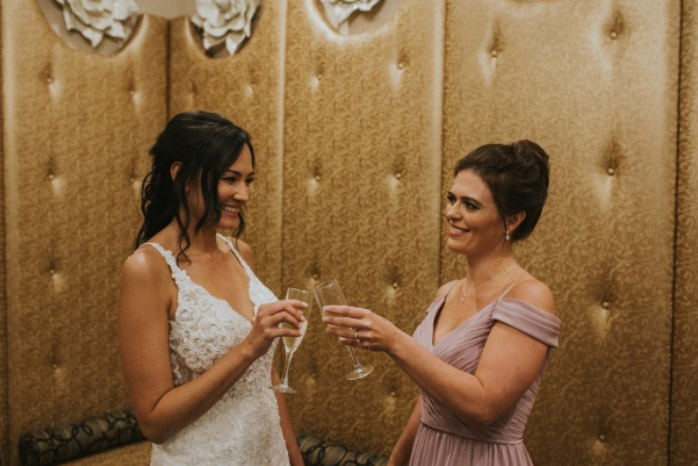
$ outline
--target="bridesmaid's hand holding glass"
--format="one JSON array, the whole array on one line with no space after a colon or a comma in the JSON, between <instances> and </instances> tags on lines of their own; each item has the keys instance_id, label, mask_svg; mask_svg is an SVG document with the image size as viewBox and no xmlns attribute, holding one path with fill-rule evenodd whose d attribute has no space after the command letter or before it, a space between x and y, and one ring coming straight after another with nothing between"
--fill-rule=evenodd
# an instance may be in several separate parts
<instances>
[{"instance_id":1,"label":"bridesmaid's hand holding glass","mask_svg":"<svg viewBox=\"0 0 698 466\"><path fill-rule=\"evenodd\" d=\"M324 306L325 315L322 320L328 325L326 331L339 338L339 342L344 345L358 347L374 351L385 351L390 353L403 333L393 324L388 320L367 309L345 306Z\"/></svg>"}]
</instances>

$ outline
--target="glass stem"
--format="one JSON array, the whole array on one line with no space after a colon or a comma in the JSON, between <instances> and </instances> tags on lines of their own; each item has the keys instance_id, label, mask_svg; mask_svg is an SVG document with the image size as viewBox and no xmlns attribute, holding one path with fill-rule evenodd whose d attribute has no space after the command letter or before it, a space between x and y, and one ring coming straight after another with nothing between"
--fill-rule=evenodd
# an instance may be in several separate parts
<instances>
[{"instance_id":1,"label":"glass stem","mask_svg":"<svg viewBox=\"0 0 698 466\"><path fill-rule=\"evenodd\" d=\"M353 363L354 369L361 368L362 368L362 366L357 357L352 347L347 346L348 351L349 350Z\"/></svg>"},{"instance_id":2,"label":"glass stem","mask_svg":"<svg viewBox=\"0 0 698 466\"><path fill-rule=\"evenodd\" d=\"M296 348L291 349L285 348L285 356L286 361L285 368L281 384L283 386L288 386L288 374L291 362L292 359Z\"/></svg>"}]
</instances>

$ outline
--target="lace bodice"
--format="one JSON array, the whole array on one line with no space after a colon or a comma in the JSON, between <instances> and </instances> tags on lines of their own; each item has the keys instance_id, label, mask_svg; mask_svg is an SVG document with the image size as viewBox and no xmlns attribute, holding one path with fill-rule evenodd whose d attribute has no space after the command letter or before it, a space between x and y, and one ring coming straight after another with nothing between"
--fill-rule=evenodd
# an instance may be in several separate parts
<instances>
[{"instance_id":1,"label":"lace bodice","mask_svg":"<svg viewBox=\"0 0 698 466\"><path fill-rule=\"evenodd\" d=\"M269 389L275 342L267 353L255 361L229 391L205 414L160 445L153 445L150 465L288 465L288 456L280 424L277 402L273 391ZM173 254L156 243L146 243L160 252L169 266L178 291L178 303L174 320L170 321L169 342L174 383L178 386L197 378L233 347L241 343L251 329L251 323L240 314L231 308L227 301L214 297L203 287L193 282L187 273L178 266ZM277 300L275 296L255 275L229 240L219 235L228 245L243 267L249 278L249 296L254 306L255 317L260 305Z\"/></svg>"}]
</instances>

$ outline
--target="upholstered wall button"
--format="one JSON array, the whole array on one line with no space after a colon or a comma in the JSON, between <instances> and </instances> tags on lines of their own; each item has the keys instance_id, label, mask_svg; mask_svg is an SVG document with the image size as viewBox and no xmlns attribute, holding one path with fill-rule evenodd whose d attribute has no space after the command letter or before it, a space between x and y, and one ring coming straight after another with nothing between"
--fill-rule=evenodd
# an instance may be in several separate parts
<instances>
[{"instance_id":1,"label":"upholstered wall button","mask_svg":"<svg viewBox=\"0 0 698 466\"><path fill-rule=\"evenodd\" d=\"M55 175L53 173L49 173L48 176L49 181L53 181L55 179Z\"/></svg>"},{"instance_id":2,"label":"upholstered wall button","mask_svg":"<svg viewBox=\"0 0 698 466\"><path fill-rule=\"evenodd\" d=\"M315 76L311 76L310 81L310 88L314 90L318 88L320 83L320 77L316 75Z\"/></svg>"},{"instance_id":3,"label":"upholstered wall button","mask_svg":"<svg viewBox=\"0 0 698 466\"><path fill-rule=\"evenodd\" d=\"M499 52L498 51L496 48L491 50L491 55L494 59L495 58L497 57Z\"/></svg>"},{"instance_id":4,"label":"upholstered wall button","mask_svg":"<svg viewBox=\"0 0 698 466\"><path fill-rule=\"evenodd\" d=\"M604 301L603 303L602 301L602 307L607 310L610 308L610 303L608 301Z\"/></svg>"},{"instance_id":5,"label":"upholstered wall button","mask_svg":"<svg viewBox=\"0 0 698 466\"><path fill-rule=\"evenodd\" d=\"M599 434L598 437L599 441L604 442L606 441L606 436L603 434Z\"/></svg>"},{"instance_id":6,"label":"upholstered wall button","mask_svg":"<svg viewBox=\"0 0 698 466\"><path fill-rule=\"evenodd\" d=\"M613 40L617 39L618 35L619 34L615 31L612 31L610 34L610 38Z\"/></svg>"},{"instance_id":7,"label":"upholstered wall button","mask_svg":"<svg viewBox=\"0 0 698 466\"><path fill-rule=\"evenodd\" d=\"M396 289L399 287L399 284L396 280L395 282L393 282L392 286L395 290Z\"/></svg>"},{"instance_id":8,"label":"upholstered wall button","mask_svg":"<svg viewBox=\"0 0 698 466\"><path fill-rule=\"evenodd\" d=\"M607 174L610 176L614 176L616 171L614 167L608 167L607 170Z\"/></svg>"},{"instance_id":9,"label":"upholstered wall button","mask_svg":"<svg viewBox=\"0 0 698 466\"><path fill-rule=\"evenodd\" d=\"M313 273L311 277L312 279L317 281L319 277L318 274L314 273Z\"/></svg>"},{"instance_id":10,"label":"upholstered wall button","mask_svg":"<svg viewBox=\"0 0 698 466\"><path fill-rule=\"evenodd\" d=\"M397 172L396 174L395 172L395 177L398 181L399 180L403 177L402 176L401 172Z\"/></svg>"},{"instance_id":11,"label":"upholstered wall button","mask_svg":"<svg viewBox=\"0 0 698 466\"><path fill-rule=\"evenodd\" d=\"M315 181L319 182L321 178L319 174L316 174L314 177Z\"/></svg>"}]
</instances>

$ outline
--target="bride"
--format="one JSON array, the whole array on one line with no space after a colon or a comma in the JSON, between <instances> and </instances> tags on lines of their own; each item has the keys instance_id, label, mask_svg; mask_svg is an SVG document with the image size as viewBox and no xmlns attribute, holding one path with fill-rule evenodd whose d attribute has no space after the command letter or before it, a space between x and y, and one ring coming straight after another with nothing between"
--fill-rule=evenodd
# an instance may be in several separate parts
<instances>
[{"instance_id":1,"label":"bride","mask_svg":"<svg viewBox=\"0 0 698 466\"><path fill-rule=\"evenodd\" d=\"M279 379L271 365L277 337L301 335L298 329L306 305L300 301L280 300L254 275L252 249L239 238L244 229L244 207L250 196L250 186L254 177L254 155L247 133L216 113L198 112L175 115L150 150L153 168L145 180L141 198L144 221L136 240L136 251L124 262L119 306L119 347L126 384L141 430L153 443L151 465L303 465L283 396L267 388ZM234 231L232 240L216 233L220 229ZM291 323L292 329L277 328L281 321Z\"/></svg>"}]
</instances>

